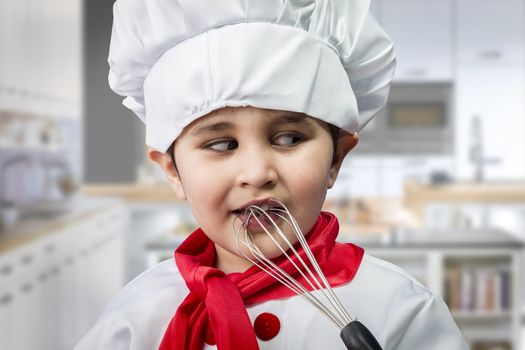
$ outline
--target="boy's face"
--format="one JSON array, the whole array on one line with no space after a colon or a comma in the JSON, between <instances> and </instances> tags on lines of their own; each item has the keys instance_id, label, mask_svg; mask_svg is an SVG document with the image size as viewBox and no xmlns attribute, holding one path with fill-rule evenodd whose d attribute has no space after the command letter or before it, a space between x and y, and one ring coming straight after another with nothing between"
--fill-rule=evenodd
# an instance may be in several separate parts
<instances>
[{"instance_id":1,"label":"boy's face","mask_svg":"<svg viewBox=\"0 0 525 350\"><path fill-rule=\"evenodd\" d=\"M205 233L215 242L217 254L217 267L226 272L243 271L252 264L239 256L232 227L239 210L252 201L275 199L283 203L294 216L303 232L307 233L316 221L323 205L327 189L333 186L343 158L356 143L358 138L344 132L340 138L334 162L333 142L329 127L326 123L299 113L243 107L239 108L224 108L213 112L188 125L176 140L174 153L176 164L176 170L167 154L149 150L150 157L161 165L178 197L188 201L198 223ZM253 236L256 245L270 258L278 256L280 251L263 232L256 232ZM290 229L283 229L293 244L296 240Z\"/></svg>"}]
</instances>

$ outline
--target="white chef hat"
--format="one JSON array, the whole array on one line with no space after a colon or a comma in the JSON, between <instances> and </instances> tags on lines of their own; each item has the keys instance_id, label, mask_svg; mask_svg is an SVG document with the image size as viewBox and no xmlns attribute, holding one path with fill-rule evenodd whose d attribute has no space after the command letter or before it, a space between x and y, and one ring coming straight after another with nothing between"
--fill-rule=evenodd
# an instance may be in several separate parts
<instances>
[{"instance_id":1,"label":"white chef hat","mask_svg":"<svg viewBox=\"0 0 525 350\"><path fill-rule=\"evenodd\" d=\"M114 5L114 20L108 61L110 66L109 79L110 87L125 98L123 104L137 114L146 126L146 144L164 153L187 124L212 111L227 106L245 106L301 112L340 127L350 132L358 131L383 108L386 102L395 65L395 56L391 40L369 13L369 0L117 0Z\"/></svg>"}]
</instances>

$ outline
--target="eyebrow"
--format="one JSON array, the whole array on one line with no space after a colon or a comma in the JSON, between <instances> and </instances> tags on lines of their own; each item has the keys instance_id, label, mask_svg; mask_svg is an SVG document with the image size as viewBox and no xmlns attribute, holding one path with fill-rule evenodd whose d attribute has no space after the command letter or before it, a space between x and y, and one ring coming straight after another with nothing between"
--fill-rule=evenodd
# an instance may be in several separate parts
<instances>
[{"instance_id":1,"label":"eyebrow","mask_svg":"<svg viewBox=\"0 0 525 350\"><path fill-rule=\"evenodd\" d=\"M289 123L294 124L302 124L307 125L309 124L308 119L305 115L281 115L283 116L279 116L275 119L278 119L273 123L278 124L285 124Z\"/></svg>"},{"instance_id":2,"label":"eyebrow","mask_svg":"<svg viewBox=\"0 0 525 350\"><path fill-rule=\"evenodd\" d=\"M231 130L235 128L233 124L229 122L218 122L207 125L204 125L197 128L191 132L191 136L197 136L203 134L216 132L220 131ZM294 124L309 125L308 118L304 115L297 114L299 115L281 115L275 116L275 120L272 124L276 125L285 124Z\"/></svg>"},{"instance_id":3,"label":"eyebrow","mask_svg":"<svg viewBox=\"0 0 525 350\"><path fill-rule=\"evenodd\" d=\"M230 130L234 128L233 124L229 122L218 122L213 124L205 125L201 126L192 131L191 135L196 136L202 134L215 132L219 131Z\"/></svg>"}]
</instances>

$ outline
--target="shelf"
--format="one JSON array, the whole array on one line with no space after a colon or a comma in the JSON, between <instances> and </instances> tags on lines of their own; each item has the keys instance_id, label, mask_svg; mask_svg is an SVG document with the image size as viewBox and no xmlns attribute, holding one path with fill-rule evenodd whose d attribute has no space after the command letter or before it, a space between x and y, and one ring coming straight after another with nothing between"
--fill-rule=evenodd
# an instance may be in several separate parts
<instances>
[{"instance_id":1,"label":"shelf","mask_svg":"<svg viewBox=\"0 0 525 350\"><path fill-rule=\"evenodd\" d=\"M451 313L454 319L458 321L479 320L503 320L510 319L513 315L510 310L505 310L501 311L452 311Z\"/></svg>"},{"instance_id":2,"label":"shelf","mask_svg":"<svg viewBox=\"0 0 525 350\"><path fill-rule=\"evenodd\" d=\"M3 154L55 154L60 153L68 151L67 150L65 145L61 147L55 146L57 147L35 146L14 146L0 145L0 152Z\"/></svg>"}]
</instances>

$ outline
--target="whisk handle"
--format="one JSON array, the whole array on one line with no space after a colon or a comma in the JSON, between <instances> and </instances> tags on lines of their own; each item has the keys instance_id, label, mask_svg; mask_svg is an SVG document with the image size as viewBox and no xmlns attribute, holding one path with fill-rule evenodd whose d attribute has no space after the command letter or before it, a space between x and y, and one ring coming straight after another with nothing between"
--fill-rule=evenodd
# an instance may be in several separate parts
<instances>
[{"instance_id":1,"label":"whisk handle","mask_svg":"<svg viewBox=\"0 0 525 350\"><path fill-rule=\"evenodd\" d=\"M350 350L383 350L379 344L373 335L368 329L368 328L358 321L352 321L341 330L340 336L346 346Z\"/></svg>"}]
</instances>

